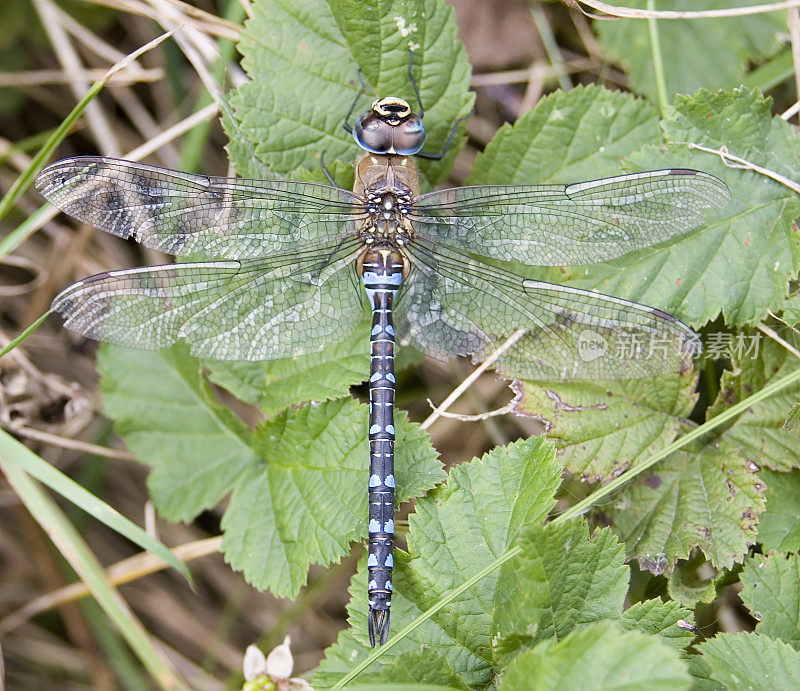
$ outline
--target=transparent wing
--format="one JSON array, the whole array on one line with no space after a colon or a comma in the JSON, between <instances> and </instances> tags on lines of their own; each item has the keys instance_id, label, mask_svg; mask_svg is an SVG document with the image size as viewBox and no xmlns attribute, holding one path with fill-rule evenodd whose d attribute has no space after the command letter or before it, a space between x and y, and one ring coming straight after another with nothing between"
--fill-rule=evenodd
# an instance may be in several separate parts
<instances>
[{"instance_id":1,"label":"transparent wing","mask_svg":"<svg viewBox=\"0 0 800 691\"><path fill-rule=\"evenodd\" d=\"M420 196L415 200L411 215L417 232L426 238L484 256L506 261L516 260L529 265L583 265L614 259L635 250L660 243L700 225L708 209L724 207L730 198L729 190L723 182L708 174L693 170L674 169L647 172L567 185L511 186L478 186L447 189Z\"/></svg>"},{"instance_id":2,"label":"transparent wing","mask_svg":"<svg viewBox=\"0 0 800 691\"><path fill-rule=\"evenodd\" d=\"M330 245L311 252L260 259L180 264L105 272L74 283L55 298L51 308L64 316L65 326L90 338L139 349L160 349L182 339L190 343L192 355L226 360L264 360L284 358L322 349L325 344L344 340L364 316L366 303L353 266L358 243L351 242L346 245Z\"/></svg>"},{"instance_id":3,"label":"transparent wing","mask_svg":"<svg viewBox=\"0 0 800 691\"><path fill-rule=\"evenodd\" d=\"M321 184L284 181L254 180L196 175L123 160L99 157L76 157L59 161L43 169L36 179L37 188L51 203L75 218L117 236L133 239L147 247L170 254L185 256L203 252L206 256L231 259L258 258L347 237L352 235L358 199L352 192Z\"/></svg>"},{"instance_id":4,"label":"transparent wing","mask_svg":"<svg viewBox=\"0 0 800 691\"><path fill-rule=\"evenodd\" d=\"M650 307L588 291L530 280L454 251L418 238L407 249L412 266L411 276L404 283L395 308L395 323L399 334L417 348L439 359L468 354L476 362L484 360L519 328L525 329L524 335L498 361L496 366L508 376L536 380L632 379L687 371L691 365L692 354L700 351L699 339L689 328L670 315Z\"/></svg>"}]
</instances>

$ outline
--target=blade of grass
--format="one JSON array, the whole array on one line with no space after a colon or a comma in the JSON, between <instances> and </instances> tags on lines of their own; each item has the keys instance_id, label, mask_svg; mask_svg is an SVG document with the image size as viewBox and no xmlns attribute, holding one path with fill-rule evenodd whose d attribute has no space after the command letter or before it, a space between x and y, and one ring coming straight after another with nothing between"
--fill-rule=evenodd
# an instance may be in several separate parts
<instances>
[{"instance_id":1,"label":"blade of grass","mask_svg":"<svg viewBox=\"0 0 800 691\"><path fill-rule=\"evenodd\" d=\"M794 75L794 66L793 57L791 49L787 50L772 58L747 75L743 81L744 86L748 88L758 88L764 92L769 90L788 79Z\"/></svg>"},{"instance_id":2,"label":"blade of grass","mask_svg":"<svg viewBox=\"0 0 800 691\"><path fill-rule=\"evenodd\" d=\"M6 216L17 200L31 185L36 175L50 157L57 146L61 143L77 120L81 117L87 106L103 88L111 76L123 68L142 54L152 49L174 33L173 31L168 31L135 51L109 69L103 77L92 84L86 94L54 132L36 155L32 158L30 166L24 171L20 175L6 194L0 201L0 221Z\"/></svg>"},{"instance_id":3,"label":"blade of grass","mask_svg":"<svg viewBox=\"0 0 800 691\"><path fill-rule=\"evenodd\" d=\"M744 412L756 403L767 398L800 380L800 368L782 378L769 384L759 391L692 430L643 462L637 465L608 484L598 488L591 494L568 509L554 520L553 523L562 523L586 512L593 505L617 491L625 484L650 468L664 458L740 414ZM333 689L342 688L397 643L489 574L520 554L521 549L516 545L460 585L389 639L383 646L373 649L366 658L333 685Z\"/></svg>"},{"instance_id":4,"label":"blade of grass","mask_svg":"<svg viewBox=\"0 0 800 691\"><path fill-rule=\"evenodd\" d=\"M0 350L0 358L4 356L14 349L39 327L42 322L52 313L48 310L28 327L18 336L7 344L7 346Z\"/></svg>"},{"instance_id":5,"label":"blade of grass","mask_svg":"<svg viewBox=\"0 0 800 691\"><path fill-rule=\"evenodd\" d=\"M11 464L35 478L101 522L141 547L162 559L185 576L191 584L192 578L187 566L181 561L164 545L75 482L67 476L35 454L5 431L0 430L0 458L5 459L7 465Z\"/></svg>"},{"instance_id":6,"label":"blade of grass","mask_svg":"<svg viewBox=\"0 0 800 691\"><path fill-rule=\"evenodd\" d=\"M117 591L107 583L104 571L79 533L68 521L55 503L23 469L19 461L20 449L9 448L5 445L0 450L0 465L9 483L28 510L91 591L93 596L160 687L166 689L188 689L169 664L165 655L155 647L148 633L132 613ZM18 446L30 453L25 447Z\"/></svg>"},{"instance_id":7,"label":"blade of grass","mask_svg":"<svg viewBox=\"0 0 800 691\"><path fill-rule=\"evenodd\" d=\"M663 59L661 51L660 40L657 23L657 20L651 16L647 19L650 36L651 49L653 60L654 73L657 89L659 101L659 108L662 115L664 115L669 104L666 86ZM648 10L655 11L655 0L647 0L647 6Z\"/></svg>"}]
</instances>

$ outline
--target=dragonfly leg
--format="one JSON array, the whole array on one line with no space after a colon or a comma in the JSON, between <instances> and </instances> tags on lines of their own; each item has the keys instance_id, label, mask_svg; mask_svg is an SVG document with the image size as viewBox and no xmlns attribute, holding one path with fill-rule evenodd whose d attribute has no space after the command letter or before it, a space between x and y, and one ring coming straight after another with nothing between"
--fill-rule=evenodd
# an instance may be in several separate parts
<instances>
[{"instance_id":1,"label":"dragonfly leg","mask_svg":"<svg viewBox=\"0 0 800 691\"><path fill-rule=\"evenodd\" d=\"M362 97L366 90L366 85L364 81L360 67L357 70L357 76L360 86L360 88L352 103L344 120L343 127L349 134L353 134L353 129L349 122L360 98Z\"/></svg>"},{"instance_id":2,"label":"dragonfly leg","mask_svg":"<svg viewBox=\"0 0 800 691\"><path fill-rule=\"evenodd\" d=\"M450 132L447 140L442 150L437 153L418 152L414 155L418 157L430 160L441 160L446 154L449 149L460 122L471 116L473 111L470 111L467 115L461 116L456 120Z\"/></svg>"},{"instance_id":3,"label":"dragonfly leg","mask_svg":"<svg viewBox=\"0 0 800 691\"><path fill-rule=\"evenodd\" d=\"M435 153L418 152L414 155L429 160L441 160L446 154L449 149L460 122L468 117L472 114L472 110L469 114L459 117L454 124L450 132L447 140L441 152ZM408 76L411 83L419 106L419 110L418 114L421 119L424 115L424 110L418 84L413 74L413 63L414 55L413 50L409 50L410 57L408 67Z\"/></svg>"},{"instance_id":4,"label":"dragonfly leg","mask_svg":"<svg viewBox=\"0 0 800 691\"><path fill-rule=\"evenodd\" d=\"M341 189L336 183L330 174L325 164L324 158L326 153L322 150L320 161L321 168L323 172L331 184L333 186L339 189Z\"/></svg>"},{"instance_id":5,"label":"dragonfly leg","mask_svg":"<svg viewBox=\"0 0 800 691\"><path fill-rule=\"evenodd\" d=\"M419 89L418 84L413 74L413 66L414 54L413 50L409 49L408 77L415 93L419 108L418 114L421 119L424 115L424 110Z\"/></svg>"}]
</instances>

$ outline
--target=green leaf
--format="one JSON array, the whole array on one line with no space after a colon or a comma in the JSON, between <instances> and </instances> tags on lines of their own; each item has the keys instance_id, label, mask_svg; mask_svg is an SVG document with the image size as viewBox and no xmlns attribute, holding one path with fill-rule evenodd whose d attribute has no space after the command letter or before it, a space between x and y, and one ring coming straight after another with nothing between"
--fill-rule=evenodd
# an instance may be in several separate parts
<instances>
[{"instance_id":1,"label":"green leaf","mask_svg":"<svg viewBox=\"0 0 800 691\"><path fill-rule=\"evenodd\" d=\"M723 435L726 440L740 447L743 455L756 467L766 466L770 469L784 471L800 466L800 439L783 429L786 412L800 396L800 383L786 388L754 406L733 422ZM783 346L757 332L740 333L750 350L734 352L732 367L723 373L717 398L708 412L708 419L744 399L770 382L779 379L797 369L798 359ZM788 333L784 336L791 344L798 345L799 339Z\"/></svg>"},{"instance_id":2,"label":"green leaf","mask_svg":"<svg viewBox=\"0 0 800 691\"><path fill-rule=\"evenodd\" d=\"M716 155L688 149L689 142L713 148L724 146L732 153L796 180L800 177L800 139L789 124L770 114L770 101L755 91L738 90L717 92L702 91L690 97L678 97L669 117L661 123L669 144L646 147L626 160L632 170L680 167L701 169L720 178L731 188L732 200L726 208L713 214L703 228L669 244L642 250L612 262L565 270L562 279L570 285L631 299L663 309L697 327L723 314L727 324L755 323L765 317L768 310L779 311L797 270L800 257L800 234L793 230L793 222L800 213L800 198L795 192L755 171L725 167Z\"/></svg>"},{"instance_id":3,"label":"green leaf","mask_svg":"<svg viewBox=\"0 0 800 691\"><path fill-rule=\"evenodd\" d=\"M498 687L500 691L563 689L641 689L645 691L689 688L690 680L686 663L680 659L678 652L661 643L658 638L632 631L622 632L611 622L602 622L574 632L563 640L550 639L517 656L505 672Z\"/></svg>"},{"instance_id":4,"label":"green leaf","mask_svg":"<svg viewBox=\"0 0 800 691\"><path fill-rule=\"evenodd\" d=\"M253 4L253 17L247 21L238 46L251 81L237 88L230 98L237 122L226 121L228 135L237 145L229 150L238 169L250 167L245 155L249 147L260 161L281 174L298 168L317 169L323 151L328 162L338 159L351 163L360 151L342 125L358 91L357 68L361 68L367 88L356 109L365 110L373 99L392 95L404 98L417 110L418 106L408 74L410 47L414 49L414 71L425 111L428 136L425 151L440 151L457 117L469 113L473 98L468 92L470 70L463 46L457 41L454 11L440 0L388 0L367 4L346 1L300 0L291 3L267 0ZM464 138L455 141L443 162L422 162L423 177L432 183L443 180Z\"/></svg>"},{"instance_id":5,"label":"green leaf","mask_svg":"<svg viewBox=\"0 0 800 691\"><path fill-rule=\"evenodd\" d=\"M772 551L787 552L800 550L800 472L796 471L785 473L762 470L760 476L767 486L766 494L767 508L759 518L759 528L758 539L765 552Z\"/></svg>"},{"instance_id":6,"label":"green leaf","mask_svg":"<svg viewBox=\"0 0 800 691\"><path fill-rule=\"evenodd\" d=\"M201 374L199 362L187 355L185 348L177 347L157 353L107 346L99 349L98 360L105 411L115 422L116 431L125 439L127 447L154 470L147 479L150 493L160 513L171 521L190 521L203 510L213 507L234 485L243 471L258 460L251 444L251 432L233 413L214 401Z\"/></svg>"},{"instance_id":7,"label":"green leaf","mask_svg":"<svg viewBox=\"0 0 800 691\"><path fill-rule=\"evenodd\" d=\"M522 526L541 523L554 504L554 492L560 483L561 469L553 458L553 448L541 438L532 438L495 449L480 458L453 468L447 483L416 502L416 511L409 518L408 552L395 549L395 569L391 616L392 630L397 631L417 617L456 586L504 553L514 542ZM515 596L516 589L499 581L497 572L492 572L473 588L399 642L383 661L393 661L393 654L418 651L420 646L428 646L437 651L466 686L489 684L493 674L491 655L493 634L492 615L499 604ZM362 558L359 570L351 584L351 599L348 610L352 628L341 634L336 644L329 648L313 682L315 687L328 685L350 670L368 652L366 575L365 562Z\"/></svg>"},{"instance_id":8,"label":"green leaf","mask_svg":"<svg viewBox=\"0 0 800 691\"><path fill-rule=\"evenodd\" d=\"M692 451L682 451L672 454L646 475L635 479L624 496L610 513L615 527L624 538L629 553L636 557L641 568L657 574L671 571L677 559L687 559L692 547L700 547L716 568L729 568L744 557L749 545L755 542L758 517L764 507L764 485L755 474L750 464L736 448L724 441Z\"/></svg>"},{"instance_id":9,"label":"green leaf","mask_svg":"<svg viewBox=\"0 0 800 691\"><path fill-rule=\"evenodd\" d=\"M569 472L579 474L582 479L589 482L610 480L629 468L637 458L645 458L673 441L683 425L683 418L689 415L696 400L695 388L696 377L675 376L601 383L566 383L554 382L544 385L523 381L514 383L516 412L533 416L544 423L548 438L555 442L558 448L557 457Z\"/></svg>"},{"instance_id":10,"label":"green leaf","mask_svg":"<svg viewBox=\"0 0 800 691\"><path fill-rule=\"evenodd\" d=\"M368 442L367 406L348 398L286 412L256 428L252 447L260 459L238 481L222 522L224 532L223 549L227 560L235 569L243 571L248 581L258 588L267 588L279 597L294 597L305 582L307 569L311 563L328 564L337 561L348 552L349 542L366 537L367 510ZM419 495L443 479L444 474L426 434L408 423L404 413L396 414L396 456L397 504Z\"/></svg>"},{"instance_id":11,"label":"green leaf","mask_svg":"<svg viewBox=\"0 0 800 691\"><path fill-rule=\"evenodd\" d=\"M484 151L478 155L467 184L504 184L569 183L618 173L621 160L644 145L661 140L657 113L651 105L628 94L593 85L584 87L580 86L569 92L556 92L540 99L535 108L523 114L514 125L503 125Z\"/></svg>"},{"instance_id":12,"label":"green leaf","mask_svg":"<svg viewBox=\"0 0 800 691\"><path fill-rule=\"evenodd\" d=\"M800 648L800 557L796 554L755 555L746 561L740 579L742 586L740 597L758 623L755 632L779 639L797 649Z\"/></svg>"},{"instance_id":13,"label":"green leaf","mask_svg":"<svg viewBox=\"0 0 800 691\"><path fill-rule=\"evenodd\" d=\"M609 528L598 529L590 537L587 523L581 519L567 523L531 528L523 533L520 542L522 553L512 577L510 569L504 570L506 586L518 590L514 597L509 597L498 610L496 621L501 633L529 633L538 641L554 636L559 641L576 628L602 619L617 619L621 616L631 571L625 564L624 547Z\"/></svg>"},{"instance_id":14,"label":"green leaf","mask_svg":"<svg viewBox=\"0 0 800 691\"><path fill-rule=\"evenodd\" d=\"M689 656L689 670L693 680L692 691L727 691L727 688L711 678L712 672L711 667L702 655L697 654Z\"/></svg>"},{"instance_id":15,"label":"green leaf","mask_svg":"<svg viewBox=\"0 0 800 691\"><path fill-rule=\"evenodd\" d=\"M800 653L781 641L755 633L742 632L737 634L721 633L699 645L703 659L711 668L711 678L730 689L769 689L775 691L792 691L800 686Z\"/></svg>"},{"instance_id":16,"label":"green leaf","mask_svg":"<svg viewBox=\"0 0 800 691\"><path fill-rule=\"evenodd\" d=\"M698 603L712 603L717 595L717 579L709 574L708 562L702 552L696 549L688 560L678 560L669 577L668 590L669 595L676 601L688 607L694 608Z\"/></svg>"},{"instance_id":17,"label":"green leaf","mask_svg":"<svg viewBox=\"0 0 800 691\"><path fill-rule=\"evenodd\" d=\"M365 537L367 512L365 480L368 474L367 406L348 398L288 411L252 431L212 397L198 362L177 348L158 353L104 347L99 358L106 407L131 450L154 469L147 482L158 510L171 520L190 520L202 510L214 506L226 493L233 492L223 519L223 553L234 567L242 570L248 581L279 596L294 597L305 580L308 564L337 562L347 551L349 542ZM425 433L408 423L402 413L396 417L397 440L396 467L398 502L417 496L433 486L445 476Z\"/></svg>"},{"instance_id":18,"label":"green leaf","mask_svg":"<svg viewBox=\"0 0 800 691\"><path fill-rule=\"evenodd\" d=\"M787 431L795 437L800 437L800 404L795 404L787 414L784 423L781 428L782 429Z\"/></svg>"},{"instance_id":19,"label":"green leaf","mask_svg":"<svg viewBox=\"0 0 800 691\"><path fill-rule=\"evenodd\" d=\"M787 298L783 306L783 319L790 324L794 325L800 322L800 292L795 292Z\"/></svg>"},{"instance_id":20,"label":"green leaf","mask_svg":"<svg viewBox=\"0 0 800 691\"><path fill-rule=\"evenodd\" d=\"M311 400L316 401L330 400L348 395L350 387L365 380L369 371L369 342L368 327L365 323L344 343L328 347L321 351L289 359L263 362L225 362L204 360L204 364L209 368L211 381L229 391L241 400L258 405L267 417L271 417L288 406Z\"/></svg>"},{"instance_id":21,"label":"green leaf","mask_svg":"<svg viewBox=\"0 0 800 691\"><path fill-rule=\"evenodd\" d=\"M667 90L670 101L674 93L691 93L702 87L710 89L738 86L742 81L750 64L772 56L781 49L778 33L785 31L785 14L774 12L731 18L716 18L704 20L665 20L657 22ZM652 51L648 23L640 19L620 19L615 21L597 21L594 25L601 43L609 56L621 64L630 78L632 88L656 102L657 98ZM675 11L716 9L759 4L750 0L674 0L668 3L660 2L655 8ZM647 0L627 0L625 6L640 9L648 7Z\"/></svg>"},{"instance_id":22,"label":"green leaf","mask_svg":"<svg viewBox=\"0 0 800 691\"><path fill-rule=\"evenodd\" d=\"M399 654L392 664L388 665L381 671L380 678L393 683L392 689L395 689L397 684L405 683L414 684L438 684L453 689L469 689L452 669L445 658L437 652L429 648L424 647L418 652Z\"/></svg>"},{"instance_id":23,"label":"green leaf","mask_svg":"<svg viewBox=\"0 0 800 691\"><path fill-rule=\"evenodd\" d=\"M664 601L657 599L652 599L636 603L623 612L619 620L620 627L624 630L636 630L647 634L658 635L663 643L678 650L682 650L689 646L694 639L695 635L686 625L693 626L693 613L676 602Z\"/></svg>"}]
</instances>

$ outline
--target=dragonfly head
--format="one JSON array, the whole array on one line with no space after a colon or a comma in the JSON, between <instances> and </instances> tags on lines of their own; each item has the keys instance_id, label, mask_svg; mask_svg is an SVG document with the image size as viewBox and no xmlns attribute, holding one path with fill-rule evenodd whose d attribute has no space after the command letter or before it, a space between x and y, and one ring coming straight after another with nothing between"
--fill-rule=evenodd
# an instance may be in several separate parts
<instances>
[{"instance_id":1,"label":"dragonfly head","mask_svg":"<svg viewBox=\"0 0 800 691\"><path fill-rule=\"evenodd\" d=\"M414 155L424 146L426 133L421 117L413 113L408 103L400 98L388 97L374 101L370 110L363 113L357 119L353 128L354 140L366 151L376 154Z\"/></svg>"}]
</instances>

